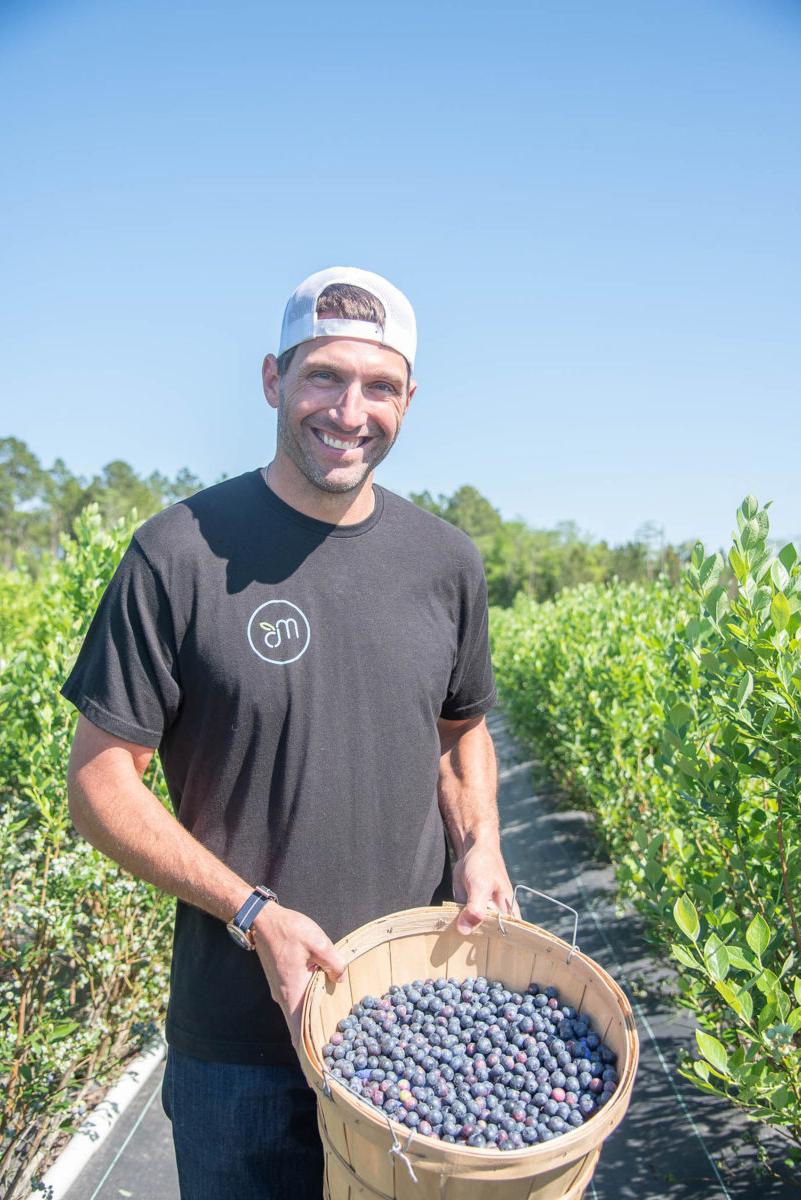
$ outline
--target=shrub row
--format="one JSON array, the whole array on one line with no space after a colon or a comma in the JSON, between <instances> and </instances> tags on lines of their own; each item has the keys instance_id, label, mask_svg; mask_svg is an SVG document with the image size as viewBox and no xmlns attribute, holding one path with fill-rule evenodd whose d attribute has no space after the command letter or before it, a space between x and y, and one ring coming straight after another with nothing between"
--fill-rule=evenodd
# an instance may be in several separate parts
<instances>
[{"instance_id":1,"label":"shrub row","mask_svg":"<svg viewBox=\"0 0 801 1200\"><path fill-rule=\"evenodd\" d=\"M513 728L572 798L593 811L616 867L620 886L645 916L651 935L671 953L677 967L681 1001L698 1016L697 1044L680 1069L702 1090L722 1095L788 1138L788 1164L801 1164L801 894L801 564L793 544L772 552L767 511L748 496L737 513L738 531L726 561L696 545L678 588L660 579L651 584L582 585L541 606L520 596L512 609L492 612L493 650L501 697Z\"/></svg>"},{"instance_id":2,"label":"shrub row","mask_svg":"<svg viewBox=\"0 0 801 1200\"><path fill-rule=\"evenodd\" d=\"M91 1099L96 1083L119 1069L120 1060L136 1049L161 1020L167 987L168 942L172 902L126 874L74 834L67 810L66 769L76 713L58 694L91 617L127 541L130 523L104 533L97 508L88 508L75 524L75 539L65 544L66 556L39 563L35 580L23 567L0 574L0 884L2 891L0 950L0 1194L8 1200L27 1194L55 1144L69 1133ZM147 781L164 795L162 782L155 775Z\"/></svg>"}]
</instances>

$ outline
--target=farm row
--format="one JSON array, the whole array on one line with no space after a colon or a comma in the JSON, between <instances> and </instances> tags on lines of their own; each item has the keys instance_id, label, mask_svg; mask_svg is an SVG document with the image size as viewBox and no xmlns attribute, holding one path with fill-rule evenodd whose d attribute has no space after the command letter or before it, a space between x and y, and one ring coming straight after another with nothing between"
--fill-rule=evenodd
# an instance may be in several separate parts
<instances>
[{"instance_id":1,"label":"farm row","mask_svg":"<svg viewBox=\"0 0 801 1200\"><path fill-rule=\"evenodd\" d=\"M737 513L739 531L726 560L697 546L678 588L661 579L651 584L581 585L542 605L520 596L511 609L493 610L493 652L501 695L514 732L533 751L568 795L596 814L598 831L616 865L620 887L644 915L652 937L675 959L682 1001L698 1018L697 1046L689 1048L683 1071L702 1090L718 1093L787 1136L788 1156L801 1163L801 900L798 881L801 877L801 564L792 544L772 553L767 512L748 496Z\"/></svg>"},{"instance_id":2,"label":"farm row","mask_svg":"<svg viewBox=\"0 0 801 1200\"><path fill-rule=\"evenodd\" d=\"M96 1088L163 1018L172 902L126 874L74 835L67 808L65 777L75 714L58 693L90 618L126 544L130 528L125 522L105 533L96 507L80 515L64 559L45 558L33 577L24 568L0 573L0 882L3 913L0 940L0 1194L8 1200L28 1194L39 1167L96 1096Z\"/></svg>"}]
</instances>

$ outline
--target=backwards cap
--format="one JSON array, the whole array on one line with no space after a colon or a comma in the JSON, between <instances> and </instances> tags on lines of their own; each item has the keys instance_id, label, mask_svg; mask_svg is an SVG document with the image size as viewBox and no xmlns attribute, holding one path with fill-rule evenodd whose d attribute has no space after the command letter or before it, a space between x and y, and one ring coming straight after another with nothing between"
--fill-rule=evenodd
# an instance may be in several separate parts
<instances>
[{"instance_id":1,"label":"backwards cap","mask_svg":"<svg viewBox=\"0 0 801 1200\"><path fill-rule=\"evenodd\" d=\"M288 301L284 314L278 355L308 340L330 336L355 338L379 343L397 351L404 356L412 369L416 350L416 323L413 309L407 297L386 279L374 273L351 267L334 267L312 274L298 286ZM370 293L382 303L386 314L383 326L369 321L335 317L319 318L316 309L318 297L330 285L339 283L353 285Z\"/></svg>"}]
</instances>

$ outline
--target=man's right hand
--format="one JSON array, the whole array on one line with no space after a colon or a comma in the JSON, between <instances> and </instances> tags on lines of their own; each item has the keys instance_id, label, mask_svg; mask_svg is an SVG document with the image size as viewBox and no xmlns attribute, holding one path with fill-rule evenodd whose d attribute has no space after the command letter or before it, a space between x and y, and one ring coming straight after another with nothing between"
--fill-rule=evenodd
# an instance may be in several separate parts
<instances>
[{"instance_id":1,"label":"man's right hand","mask_svg":"<svg viewBox=\"0 0 801 1200\"><path fill-rule=\"evenodd\" d=\"M258 953L272 996L281 1007L296 1050L300 1039L301 1012L304 995L309 981L316 967L321 967L332 982L336 982L346 969L346 961L335 949L332 942L318 925L302 913L271 902L264 907L251 927Z\"/></svg>"}]
</instances>

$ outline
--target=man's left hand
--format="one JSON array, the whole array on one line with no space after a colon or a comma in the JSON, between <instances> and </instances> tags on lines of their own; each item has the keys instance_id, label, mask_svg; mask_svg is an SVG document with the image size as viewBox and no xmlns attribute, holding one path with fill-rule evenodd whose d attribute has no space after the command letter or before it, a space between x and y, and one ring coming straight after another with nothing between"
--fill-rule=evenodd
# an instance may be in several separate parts
<instances>
[{"instance_id":1,"label":"man's left hand","mask_svg":"<svg viewBox=\"0 0 801 1200\"><path fill-rule=\"evenodd\" d=\"M515 912L519 916L519 910L515 904L513 911L513 890L497 840L493 839L485 841L477 841L467 849L455 864L453 881L455 899L464 906L456 922L456 930L463 935L469 935L486 916L488 908L494 908L504 914Z\"/></svg>"}]
</instances>

